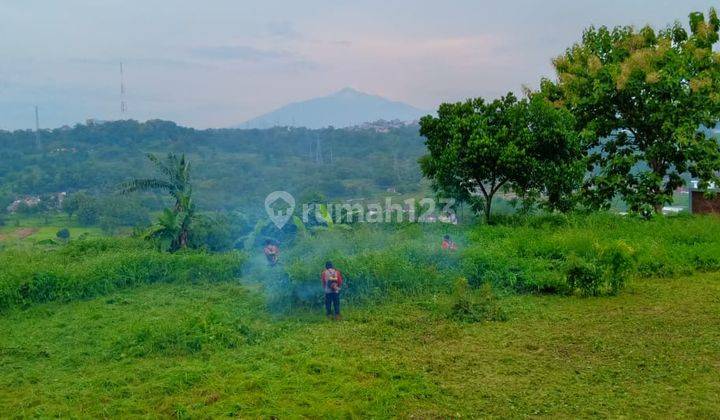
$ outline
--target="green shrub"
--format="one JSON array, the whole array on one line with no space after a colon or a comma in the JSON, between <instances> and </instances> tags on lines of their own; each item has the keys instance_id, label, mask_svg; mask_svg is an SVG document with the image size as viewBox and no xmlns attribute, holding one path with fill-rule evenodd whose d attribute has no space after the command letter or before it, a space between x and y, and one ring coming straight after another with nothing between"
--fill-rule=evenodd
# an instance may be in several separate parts
<instances>
[{"instance_id":1,"label":"green shrub","mask_svg":"<svg viewBox=\"0 0 720 420\"><path fill-rule=\"evenodd\" d=\"M70 231L66 228L62 228L56 233L56 237L64 241L67 241L70 237Z\"/></svg>"},{"instance_id":2,"label":"green shrub","mask_svg":"<svg viewBox=\"0 0 720 420\"><path fill-rule=\"evenodd\" d=\"M628 280L635 270L634 250L622 240L601 249L599 255L599 263L603 271L603 280L609 294L616 294L624 287Z\"/></svg>"},{"instance_id":3,"label":"green shrub","mask_svg":"<svg viewBox=\"0 0 720 420\"><path fill-rule=\"evenodd\" d=\"M194 223L189 239L190 247L197 249L206 249L213 252L225 252L234 249L237 242L244 233L247 233L247 228L246 221L242 219L242 215L235 213L205 213L198 216Z\"/></svg>"},{"instance_id":4,"label":"green shrub","mask_svg":"<svg viewBox=\"0 0 720 420\"><path fill-rule=\"evenodd\" d=\"M451 304L449 314L449 318L455 320L465 322L502 321L507 320L507 314L500 305L492 290L490 283L484 283L475 293L471 290L467 279L461 277L455 281L454 290L451 299Z\"/></svg>"},{"instance_id":5,"label":"green shrub","mask_svg":"<svg viewBox=\"0 0 720 420\"><path fill-rule=\"evenodd\" d=\"M580 290L584 295L594 296L599 294L602 284L602 277L601 270L595 264L586 261L579 257L573 255L568 259L565 270L568 285L571 290Z\"/></svg>"},{"instance_id":6,"label":"green shrub","mask_svg":"<svg viewBox=\"0 0 720 420\"><path fill-rule=\"evenodd\" d=\"M562 293L567 289L565 279L556 268L558 262L551 259L531 258L509 255L504 250L500 251L493 249L474 247L463 254L461 266L463 274L468 278L471 285L478 287L485 283L490 283L494 286L507 289L521 293Z\"/></svg>"},{"instance_id":7,"label":"green shrub","mask_svg":"<svg viewBox=\"0 0 720 420\"><path fill-rule=\"evenodd\" d=\"M602 246L596 245L596 251L589 257L583 258L573 254L567 259L565 270L568 286L571 291L579 290L585 296L596 296L604 294L617 294L625 285L634 270L633 249L623 242L619 241L613 244Z\"/></svg>"}]
</instances>

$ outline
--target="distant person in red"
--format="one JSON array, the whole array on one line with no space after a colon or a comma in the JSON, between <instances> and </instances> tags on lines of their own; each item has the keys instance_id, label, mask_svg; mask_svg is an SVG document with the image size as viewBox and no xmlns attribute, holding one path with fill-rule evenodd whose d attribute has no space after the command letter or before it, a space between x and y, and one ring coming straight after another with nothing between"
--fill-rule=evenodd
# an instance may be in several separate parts
<instances>
[{"instance_id":1,"label":"distant person in red","mask_svg":"<svg viewBox=\"0 0 720 420\"><path fill-rule=\"evenodd\" d=\"M329 318L334 315L335 320L340 320L340 307L339 294L343 281L342 275L333 265L329 260L325 265L325 269L321 274L321 279L322 285L325 295L325 302L326 316Z\"/></svg>"},{"instance_id":2,"label":"distant person in red","mask_svg":"<svg viewBox=\"0 0 720 420\"><path fill-rule=\"evenodd\" d=\"M265 246L263 250L266 257L270 266L276 266L279 256L279 247L271 240L269 239L265 241Z\"/></svg>"},{"instance_id":3,"label":"distant person in red","mask_svg":"<svg viewBox=\"0 0 720 420\"><path fill-rule=\"evenodd\" d=\"M443 238L442 244L441 246L443 250L450 250L452 251L457 250L457 246L451 239L449 235L445 235Z\"/></svg>"}]
</instances>

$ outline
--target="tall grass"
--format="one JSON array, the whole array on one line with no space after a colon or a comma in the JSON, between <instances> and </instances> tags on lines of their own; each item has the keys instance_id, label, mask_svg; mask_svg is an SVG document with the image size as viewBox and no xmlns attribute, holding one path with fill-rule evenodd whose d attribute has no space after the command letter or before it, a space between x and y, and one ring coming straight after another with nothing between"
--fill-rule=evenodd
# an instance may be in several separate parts
<instances>
[{"instance_id":1,"label":"tall grass","mask_svg":"<svg viewBox=\"0 0 720 420\"><path fill-rule=\"evenodd\" d=\"M357 225L350 231L340 230L323 232L297 240L283 255L281 266L266 270L263 279L272 305L286 309L294 305L320 305L323 297L318 278L326 260L331 260L344 275L346 282L342 295L346 302L354 303L372 301L389 296L451 292L456 278L466 277L473 288L489 283L504 292L603 295L619 293L630 278L666 277L685 275L700 271L720 271L720 219L708 216L661 217L648 221L606 213L590 215L547 215L503 218L497 225L479 225L471 228L443 225L406 224L402 225ZM450 233L460 246L458 252L447 252L439 248L444 233Z\"/></svg>"},{"instance_id":2,"label":"tall grass","mask_svg":"<svg viewBox=\"0 0 720 420\"><path fill-rule=\"evenodd\" d=\"M426 293L451 293L456 278L465 277L473 288L490 282L496 290L508 292L600 295L618 293L629 278L667 277L720 270L720 219L716 217L684 216L659 218L647 221L610 214L593 215L509 217L492 226L459 227L441 224L356 225L350 230L337 229L297 238L292 244L283 246L280 266L267 268L260 251L251 260L243 277L264 284L270 309L283 311L293 307L320 305L323 297L318 276L329 259L344 275L346 282L342 292L343 301L351 303L374 302L385 298ZM78 299L107 293L120 288L159 282L190 281L220 281L235 278L245 262L245 256L237 253L211 255L197 252L169 254L158 252L148 243L127 238L75 240L66 246L46 248L40 246L16 247L0 252L0 309L45 301ZM443 234L450 234L460 247L456 252L443 251L440 246Z\"/></svg>"},{"instance_id":3,"label":"tall grass","mask_svg":"<svg viewBox=\"0 0 720 420\"><path fill-rule=\"evenodd\" d=\"M263 276L270 303L273 308L287 309L293 306L320 305L323 297L319 277L326 261L331 261L342 272L345 279L342 294L344 301L355 303L374 301L389 296L393 296L452 290L453 281L459 274L458 254L441 250L440 245L443 233L449 233L460 236L460 229L452 226L426 226L409 224L380 226L358 225L349 231L341 230L329 231L297 239L291 248L283 254L280 266L264 272Z\"/></svg>"},{"instance_id":4,"label":"tall grass","mask_svg":"<svg viewBox=\"0 0 720 420\"><path fill-rule=\"evenodd\" d=\"M611 214L600 213L591 215L518 217L505 219L501 224L493 226L480 225L474 228L469 236L471 244L463 256L463 270L473 284L487 281L522 292L573 292L572 273L581 267L590 272L597 270L596 277L608 277L605 281L610 289L617 288L611 283L621 277L670 277L690 274L699 271L720 271L720 219L712 216L688 216L660 217L647 221Z\"/></svg>"},{"instance_id":5,"label":"tall grass","mask_svg":"<svg viewBox=\"0 0 720 420\"><path fill-rule=\"evenodd\" d=\"M147 242L128 238L104 238L72 241L68 245L57 248L52 247L30 246L7 249L0 254L0 310L17 306L24 306L34 303L59 300L65 301L105 294L117 289L159 282L194 281L221 281L235 278L239 273L245 257L239 253L219 254L215 255L193 252L171 254L158 251Z\"/></svg>"}]
</instances>

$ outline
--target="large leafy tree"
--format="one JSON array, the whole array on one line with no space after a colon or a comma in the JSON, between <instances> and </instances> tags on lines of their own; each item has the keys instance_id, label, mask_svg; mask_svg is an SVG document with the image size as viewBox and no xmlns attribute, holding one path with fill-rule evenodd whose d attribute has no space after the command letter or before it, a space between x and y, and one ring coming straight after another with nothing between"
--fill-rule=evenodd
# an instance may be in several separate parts
<instances>
[{"instance_id":1,"label":"large leafy tree","mask_svg":"<svg viewBox=\"0 0 720 420\"><path fill-rule=\"evenodd\" d=\"M178 156L171 153L163 160L152 154L147 155L148 159L153 163L156 169L162 176L161 178L134 179L122 185L121 192L126 193L137 191L159 190L169 194L174 201L173 209L167 209L160 218L157 224L150 229L149 236L163 240L169 240L171 252L188 247L191 226L195 215L195 210L192 198L192 190L190 180L190 164L184 155Z\"/></svg>"},{"instance_id":2,"label":"large leafy tree","mask_svg":"<svg viewBox=\"0 0 720 420\"><path fill-rule=\"evenodd\" d=\"M429 154L421 159L421 168L425 176L429 178L438 192L470 203L476 211L482 210L486 221L490 221L492 200L496 193L504 187L513 189L522 196L532 190L543 192L548 198L555 199L559 190L568 189L569 181L545 183L552 176L553 166L560 167L571 164L577 159L579 150L572 128L574 121L567 111L552 106L543 96L533 95L528 99L519 100L510 93L489 103L480 98L452 104L443 104L439 107L437 117L427 116L420 120L420 132L426 139ZM560 200L552 202L555 207Z\"/></svg>"},{"instance_id":3,"label":"large leafy tree","mask_svg":"<svg viewBox=\"0 0 720 420\"><path fill-rule=\"evenodd\" d=\"M629 205L632 210L648 214L661 211L663 204L672 202L673 190L684 184L683 173L700 179L702 187L717 179L716 171L720 168L720 151L716 140L705 135L701 127L714 127L720 118L720 55L712 49L717 42L720 22L713 8L707 17L697 12L690 15L689 32L678 23L659 31L647 26L639 30L633 27L590 28L585 31L581 42L574 45L553 61L558 76L556 81L543 80L542 90L552 99L565 106L574 114L587 151L588 175L582 191L592 207L607 207L614 196L620 195Z\"/></svg>"},{"instance_id":4,"label":"large leafy tree","mask_svg":"<svg viewBox=\"0 0 720 420\"><path fill-rule=\"evenodd\" d=\"M576 206L576 194L581 185L585 171L582 148L577 133L574 129L574 118L566 109L550 103L542 93L528 93L529 99L519 103L516 112L515 124L521 128L530 161L522 177L513 183L513 189L519 197L533 196L540 197L540 204L550 211L557 210L567 213Z\"/></svg>"}]
</instances>

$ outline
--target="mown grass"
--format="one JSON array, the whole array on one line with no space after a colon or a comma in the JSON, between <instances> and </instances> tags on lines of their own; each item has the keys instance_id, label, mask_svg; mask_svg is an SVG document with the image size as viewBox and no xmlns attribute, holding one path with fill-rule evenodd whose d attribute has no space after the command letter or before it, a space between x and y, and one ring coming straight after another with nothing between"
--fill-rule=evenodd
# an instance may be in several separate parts
<instances>
[{"instance_id":1,"label":"mown grass","mask_svg":"<svg viewBox=\"0 0 720 420\"><path fill-rule=\"evenodd\" d=\"M83 237L88 238L95 238L103 236L103 232L99 227L89 226L81 226L74 220L69 220L66 216L59 214L55 214L47 217L37 216L32 216L12 215L4 220L4 225L0 227L0 246L12 246L20 244L35 243L50 240L58 240L57 236L57 232L66 227L70 233L71 239Z\"/></svg>"},{"instance_id":2,"label":"mown grass","mask_svg":"<svg viewBox=\"0 0 720 420\"><path fill-rule=\"evenodd\" d=\"M0 251L21 247L29 247L35 245L47 246L50 245L60 245L66 242L57 237L57 233L61 228L54 226L37 226L11 227L5 226L0 228ZM97 239L106 236L99 228L89 227L72 227L67 228L70 233L71 240L82 239Z\"/></svg>"},{"instance_id":3,"label":"mown grass","mask_svg":"<svg viewBox=\"0 0 720 420\"><path fill-rule=\"evenodd\" d=\"M687 278L634 280L627 291L615 297L590 298L558 296L510 295L500 299L510 318L506 322L484 323L457 322L446 316L451 303L447 294L430 294L369 306L347 305L343 322L328 322L312 311L276 318L264 310L264 299L258 292L236 283L157 284L83 301L43 304L5 314L0 319L0 412L3 416L74 417L142 416L187 417L237 416L244 417L361 417L477 417L554 416L643 417L714 417L720 410L720 278L712 273Z\"/></svg>"}]
</instances>

